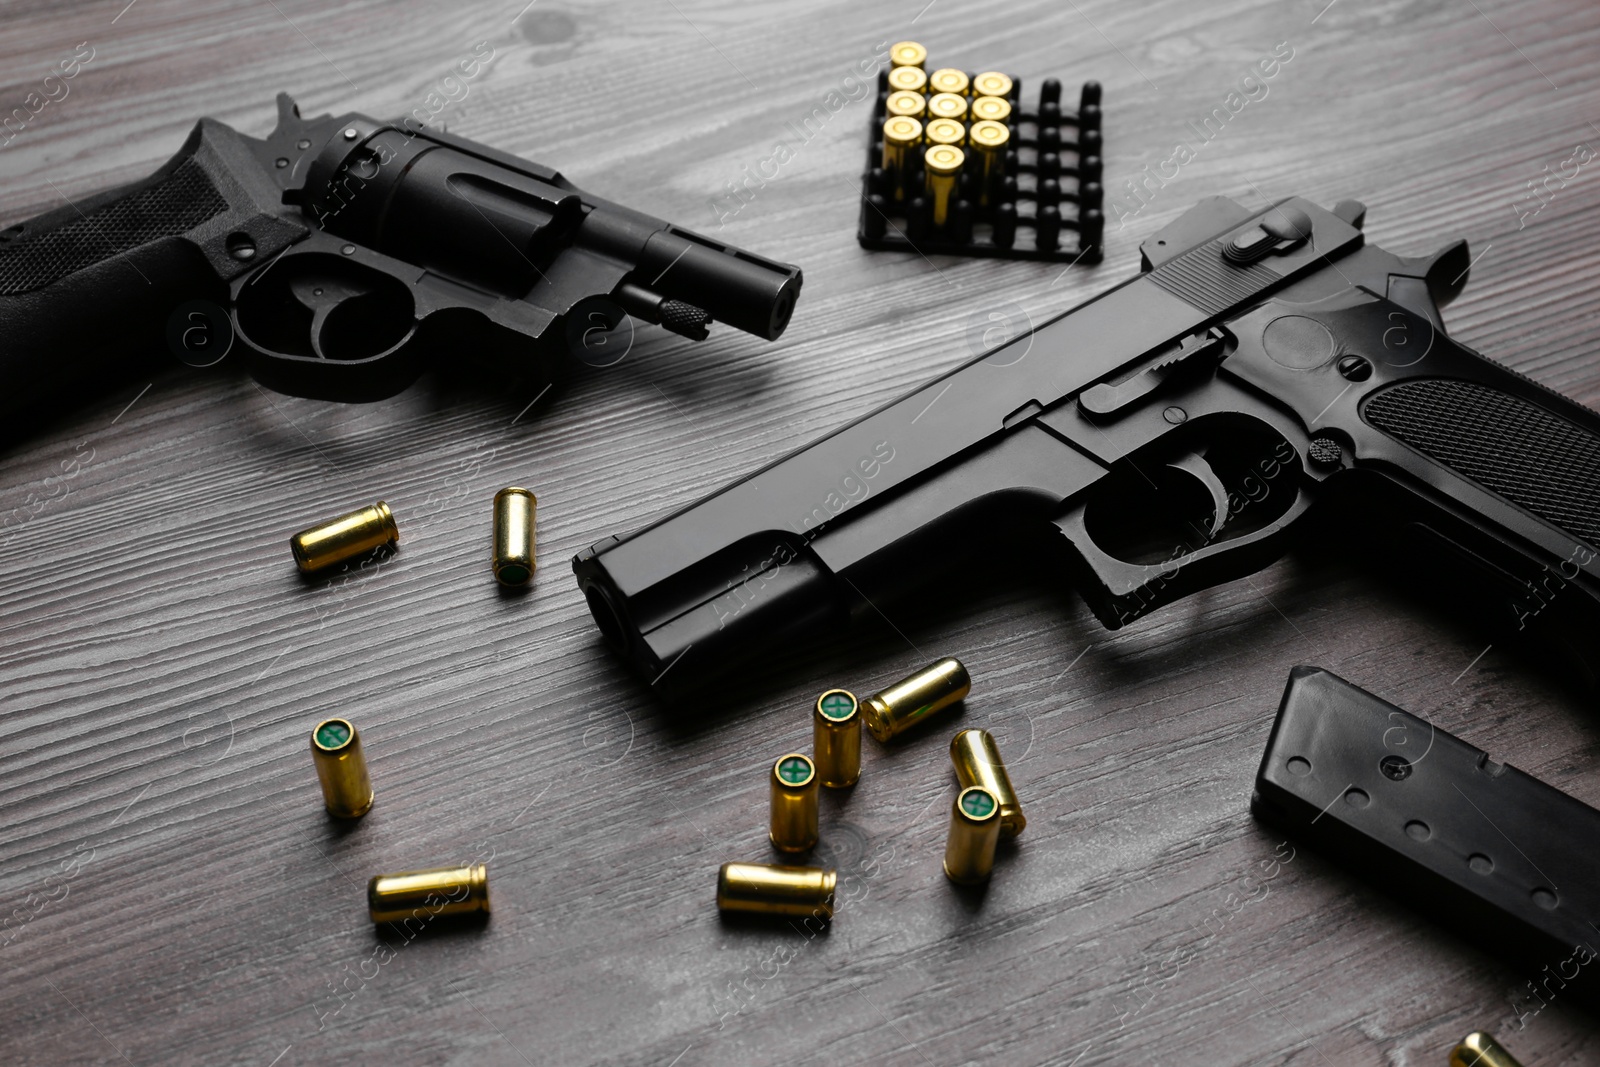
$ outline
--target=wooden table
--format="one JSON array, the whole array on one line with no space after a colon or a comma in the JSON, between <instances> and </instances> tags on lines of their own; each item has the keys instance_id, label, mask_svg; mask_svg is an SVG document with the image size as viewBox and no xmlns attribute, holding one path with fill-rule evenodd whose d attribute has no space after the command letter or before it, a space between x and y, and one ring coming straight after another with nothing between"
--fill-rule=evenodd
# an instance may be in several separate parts
<instances>
[{"instance_id":1,"label":"wooden table","mask_svg":"<svg viewBox=\"0 0 1600 1067\"><path fill-rule=\"evenodd\" d=\"M541 399L454 377L363 407L271 395L234 368L173 369L82 409L4 455L0 897L0 1058L10 1063L746 1064L750 1063L1438 1065L1467 1030L1494 1029L1529 1067L1596 1062L1600 1041L1561 999L1517 1025L1528 976L1503 966L1303 848L1267 878L1279 839L1247 814L1253 776L1289 666L1324 665L1591 803L1600 802L1600 734L1587 704L1449 617L1330 553L1306 553L1108 634L1082 605L1024 574L942 614L896 617L828 660L787 667L704 708L667 713L603 646L567 567L577 549L677 508L968 358L968 326L1011 304L1037 322L1135 272L1138 243L1203 196L1367 201L1372 240L1417 255L1464 235L1478 256L1469 290L1446 315L1455 337L1583 401L1600 401L1592 322L1600 310L1600 179L1587 167L1539 200L1528 189L1600 135L1600 12L1584 2L1296 3L783 3L707 0L497 3L109 0L12 4L4 14L5 110L86 45L76 78L1 150L5 223L151 171L203 114L264 135L277 90L292 90L308 111L410 112L482 41L491 64L435 118L450 130L558 167L586 189L805 268L805 291L791 329L774 345L722 328L700 346L644 327L625 358ZM934 63L1105 83L1109 254L1096 268L864 253L853 240L866 115L851 70L905 36L927 43ZM848 798L824 797L821 860L840 869L840 913L826 934L720 922L712 886L722 861L767 858L765 767L780 752L809 744L808 705L823 687L873 687L945 653L967 662L976 684L959 723L995 730L1026 800L1030 827L982 895L955 893L938 868L954 783L942 728L892 750L869 744L865 777ZM367 922L362 886L373 873L477 858L490 862L495 912L489 925L406 938ZM381 566L316 585L298 579L283 541L297 528L382 496L396 509L401 550ZM335 713L360 724L378 801L354 829L325 819L306 747L309 727ZM538 491L542 569L529 596L502 596L487 571L489 499L513 482ZM1293 56L1178 175L1133 200L1125 184L1162 163L1274 48ZM782 141L793 150L777 176L727 197ZM803 142L791 128L833 91L845 102Z\"/></svg>"}]
</instances>

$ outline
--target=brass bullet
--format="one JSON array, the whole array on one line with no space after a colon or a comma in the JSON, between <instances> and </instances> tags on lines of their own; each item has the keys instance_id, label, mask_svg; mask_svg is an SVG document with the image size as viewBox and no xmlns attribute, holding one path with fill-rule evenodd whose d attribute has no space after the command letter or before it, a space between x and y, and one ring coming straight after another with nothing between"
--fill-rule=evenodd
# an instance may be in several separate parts
<instances>
[{"instance_id":1,"label":"brass bullet","mask_svg":"<svg viewBox=\"0 0 1600 1067\"><path fill-rule=\"evenodd\" d=\"M374 797L358 730L348 721L341 718L331 718L318 724L311 733L311 749L326 808L331 815L341 818L356 818L365 814L372 805Z\"/></svg>"},{"instance_id":2,"label":"brass bullet","mask_svg":"<svg viewBox=\"0 0 1600 1067\"><path fill-rule=\"evenodd\" d=\"M891 117L900 115L920 120L926 111L926 100L921 93L907 91L897 91L889 94L886 100L886 114Z\"/></svg>"},{"instance_id":3,"label":"brass bullet","mask_svg":"<svg viewBox=\"0 0 1600 1067\"><path fill-rule=\"evenodd\" d=\"M1449 1061L1449 1067L1522 1067L1516 1060L1486 1032L1478 1031L1470 1034L1452 1051Z\"/></svg>"},{"instance_id":4,"label":"brass bullet","mask_svg":"<svg viewBox=\"0 0 1600 1067\"><path fill-rule=\"evenodd\" d=\"M723 911L797 917L814 916L824 919L832 918L837 876L836 871L807 867L744 863L726 863L718 870L717 905Z\"/></svg>"},{"instance_id":5,"label":"brass bullet","mask_svg":"<svg viewBox=\"0 0 1600 1067\"><path fill-rule=\"evenodd\" d=\"M1010 130L1004 123L986 120L974 123L968 132L968 142L971 149L981 160L982 168L979 180L979 200L982 205L988 202L990 188L998 182L1005 165L1005 150L1010 138Z\"/></svg>"},{"instance_id":6,"label":"brass bullet","mask_svg":"<svg viewBox=\"0 0 1600 1067\"><path fill-rule=\"evenodd\" d=\"M952 68L944 68L933 71L928 77L928 83L932 92L964 95L968 93L970 86L969 78L963 71Z\"/></svg>"},{"instance_id":7,"label":"brass bullet","mask_svg":"<svg viewBox=\"0 0 1600 1067\"><path fill-rule=\"evenodd\" d=\"M891 69L888 75L888 86L891 91L910 91L920 93L924 93L928 81L926 73L918 66L901 66Z\"/></svg>"},{"instance_id":8,"label":"brass bullet","mask_svg":"<svg viewBox=\"0 0 1600 1067\"><path fill-rule=\"evenodd\" d=\"M957 733L951 742L950 753L959 784L964 788L980 784L997 798L1000 804L1001 838L1011 839L1020 834L1026 824L1020 803L992 735L987 730L967 729Z\"/></svg>"},{"instance_id":9,"label":"brass bullet","mask_svg":"<svg viewBox=\"0 0 1600 1067\"><path fill-rule=\"evenodd\" d=\"M822 785L832 788L853 786L860 778L862 720L857 699L848 690L832 689L823 693L815 703L813 717L814 762Z\"/></svg>"},{"instance_id":10,"label":"brass bullet","mask_svg":"<svg viewBox=\"0 0 1600 1067\"><path fill-rule=\"evenodd\" d=\"M373 922L392 922L415 918L423 920L434 916L470 914L476 912L489 913L490 909L487 869L482 863L469 866L436 868L375 876L368 883L369 913Z\"/></svg>"},{"instance_id":11,"label":"brass bullet","mask_svg":"<svg viewBox=\"0 0 1600 1067\"><path fill-rule=\"evenodd\" d=\"M497 581L506 586L521 586L530 580L536 568L536 497L531 491L518 487L506 487L494 496L493 549L493 572Z\"/></svg>"},{"instance_id":12,"label":"brass bullet","mask_svg":"<svg viewBox=\"0 0 1600 1067\"><path fill-rule=\"evenodd\" d=\"M885 171L890 172L894 177L896 199L901 199L903 179L908 152L920 143L923 135L923 126L916 118L900 115L887 118L884 123L882 164Z\"/></svg>"},{"instance_id":13,"label":"brass bullet","mask_svg":"<svg viewBox=\"0 0 1600 1067\"><path fill-rule=\"evenodd\" d=\"M900 67L907 66L920 68L925 64L927 56L927 49L917 42L909 41L895 43L890 50L890 58L892 67Z\"/></svg>"},{"instance_id":14,"label":"brass bullet","mask_svg":"<svg viewBox=\"0 0 1600 1067\"><path fill-rule=\"evenodd\" d=\"M951 821L944 861L944 870L949 880L961 884L975 884L987 881L991 875L1000 828L999 801L991 792L981 786L973 786L962 790L952 807Z\"/></svg>"},{"instance_id":15,"label":"brass bullet","mask_svg":"<svg viewBox=\"0 0 1600 1067\"><path fill-rule=\"evenodd\" d=\"M959 121L940 118L928 122L923 132L928 145L946 144L960 147L966 141L966 127Z\"/></svg>"},{"instance_id":16,"label":"brass bullet","mask_svg":"<svg viewBox=\"0 0 1600 1067\"><path fill-rule=\"evenodd\" d=\"M796 752L779 758L772 767L769 839L774 847L783 852L796 853L808 851L816 845L818 838L818 777L816 767L810 758Z\"/></svg>"},{"instance_id":17,"label":"brass bullet","mask_svg":"<svg viewBox=\"0 0 1600 1067\"><path fill-rule=\"evenodd\" d=\"M398 531L393 514L388 505L380 500L374 505L297 533L290 540L291 551L300 571L310 573L341 563L384 546L398 543Z\"/></svg>"},{"instance_id":18,"label":"brass bullet","mask_svg":"<svg viewBox=\"0 0 1600 1067\"><path fill-rule=\"evenodd\" d=\"M946 658L929 665L869 698L862 706L865 725L874 738L882 742L890 739L965 697L970 690L970 677L965 667L955 658Z\"/></svg>"},{"instance_id":19,"label":"brass bullet","mask_svg":"<svg viewBox=\"0 0 1600 1067\"><path fill-rule=\"evenodd\" d=\"M987 71L977 75L972 79L971 88L974 95L1002 98L1008 98L1012 93L1014 86L1013 80L1007 75L1001 72Z\"/></svg>"},{"instance_id":20,"label":"brass bullet","mask_svg":"<svg viewBox=\"0 0 1600 1067\"><path fill-rule=\"evenodd\" d=\"M968 108L967 101L963 96L949 93L937 93L926 100L926 114L930 119L943 118L955 120L962 120L966 118Z\"/></svg>"},{"instance_id":21,"label":"brass bullet","mask_svg":"<svg viewBox=\"0 0 1600 1067\"><path fill-rule=\"evenodd\" d=\"M951 199L954 195L965 155L961 149L952 145L937 145L926 149L925 156L926 184L933 203L932 221L935 226L943 226L948 216Z\"/></svg>"},{"instance_id":22,"label":"brass bullet","mask_svg":"<svg viewBox=\"0 0 1600 1067\"><path fill-rule=\"evenodd\" d=\"M969 106L969 111L973 121L991 121L1003 123L1009 120L1012 110L1010 103L1005 99L994 96L979 96L973 100Z\"/></svg>"}]
</instances>

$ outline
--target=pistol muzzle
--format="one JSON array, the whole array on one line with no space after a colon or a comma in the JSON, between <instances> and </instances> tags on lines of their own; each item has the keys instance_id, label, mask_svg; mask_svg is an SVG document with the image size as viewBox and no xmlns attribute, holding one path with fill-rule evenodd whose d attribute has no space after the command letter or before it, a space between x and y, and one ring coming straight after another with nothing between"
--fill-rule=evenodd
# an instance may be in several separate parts
<instances>
[{"instance_id":1,"label":"pistol muzzle","mask_svg":"<svg viewBox=\"0 0 1600 1067\"><path fill-rule=\"evenodd\" d=\"M758 650L778 648L813 635L827 624L843 625L849 615L831 574L809 549L784 536L773 540L746 538L712 555L683 580L660 584L650 579L661 560L653 542L609 538L578 554L572 565L591 612L605 638L660 695L672 697L688 693L749 659Z\"/></svg>"}]
</instances>

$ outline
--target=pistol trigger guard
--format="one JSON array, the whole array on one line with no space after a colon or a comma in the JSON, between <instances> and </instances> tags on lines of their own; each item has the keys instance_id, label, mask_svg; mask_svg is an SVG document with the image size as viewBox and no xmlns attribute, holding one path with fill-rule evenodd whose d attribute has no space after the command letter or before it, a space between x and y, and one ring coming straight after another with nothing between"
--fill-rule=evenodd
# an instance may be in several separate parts
<instances>
[{"instance_id":1,"label":"pistol trigger guard","mask_svg":"<svg viewBox=\"0 0 1600 1067\"><path fill-rule=\"evenodd\" d=\"M1093 613L1106 628L1115 630L1167 604L1195 592L1250 574L1278 559L1288 547L1293 525L1307 512L1312 502L1309 494L1300 489L1294 502L1274 521L1253 532L1224 541L1209 543L1190 553L1153 564L1136 564L1114 557L1095 543L1086 526L1087 504L1079 503L1055 522L1071 549L1078 574L1080 591Z\"/></svg>"}]
</instances>

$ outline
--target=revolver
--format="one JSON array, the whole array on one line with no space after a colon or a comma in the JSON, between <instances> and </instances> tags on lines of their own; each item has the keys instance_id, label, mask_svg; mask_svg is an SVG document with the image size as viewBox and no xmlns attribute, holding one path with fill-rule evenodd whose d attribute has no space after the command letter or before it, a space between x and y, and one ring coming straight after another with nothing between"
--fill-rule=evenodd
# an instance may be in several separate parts
<instances>
[{"instance_id":1,"label":"revolver","mask_svg":"<svg viewBox=\"0 0 1600 1067\"><path fill-rule=\"evenodd\" d=\"M1600 416L1448 338L1439 309L1463 289L1471 260L1464 240L1421 258L1395 255L1363 240L1364 205L1347 199L1329 210L1296 197L1259 212L1216 197L1202 202L1141 244L1141 274L991 350L857 421L631 536L605 538L575 557L574 570L601 633L665 697L694 686L728 665L879 612L960 562L963 552L987 552L1016 570L1052 558L1106 628L1117 629L1183 596L1264 568L1310 529L1340 522L1348 541L1409 574L1434 574L1437 587L1500 632L1533 635L1594 683L1600 651Z\"/></svg>"},{"instance_id":2,"label":"revolver","mask_svg":"<svg viewBox=\"0 0 1600 1067\"><path fill-rule=\"evenodd\" d=\"M413 118L384 123L356 113L303 119L289 94L279 94L277 126L264 140L247 136L216 120L201 118L178 153L150 177L0 230L0 349L9 354L0 418L8 425L73 401L90 383L127 380L135 352L169 346L184 362L206 366L236 345L251 376L268 388L294 395L342 401L373 401L401 392L430 366L458 359L508 377L556 380L567 353L632 316L699 341L713 319L772 341L784 332L802 283L801 271L582 192L555 170L422 125Z\"/></svg>"}]
</instances>

